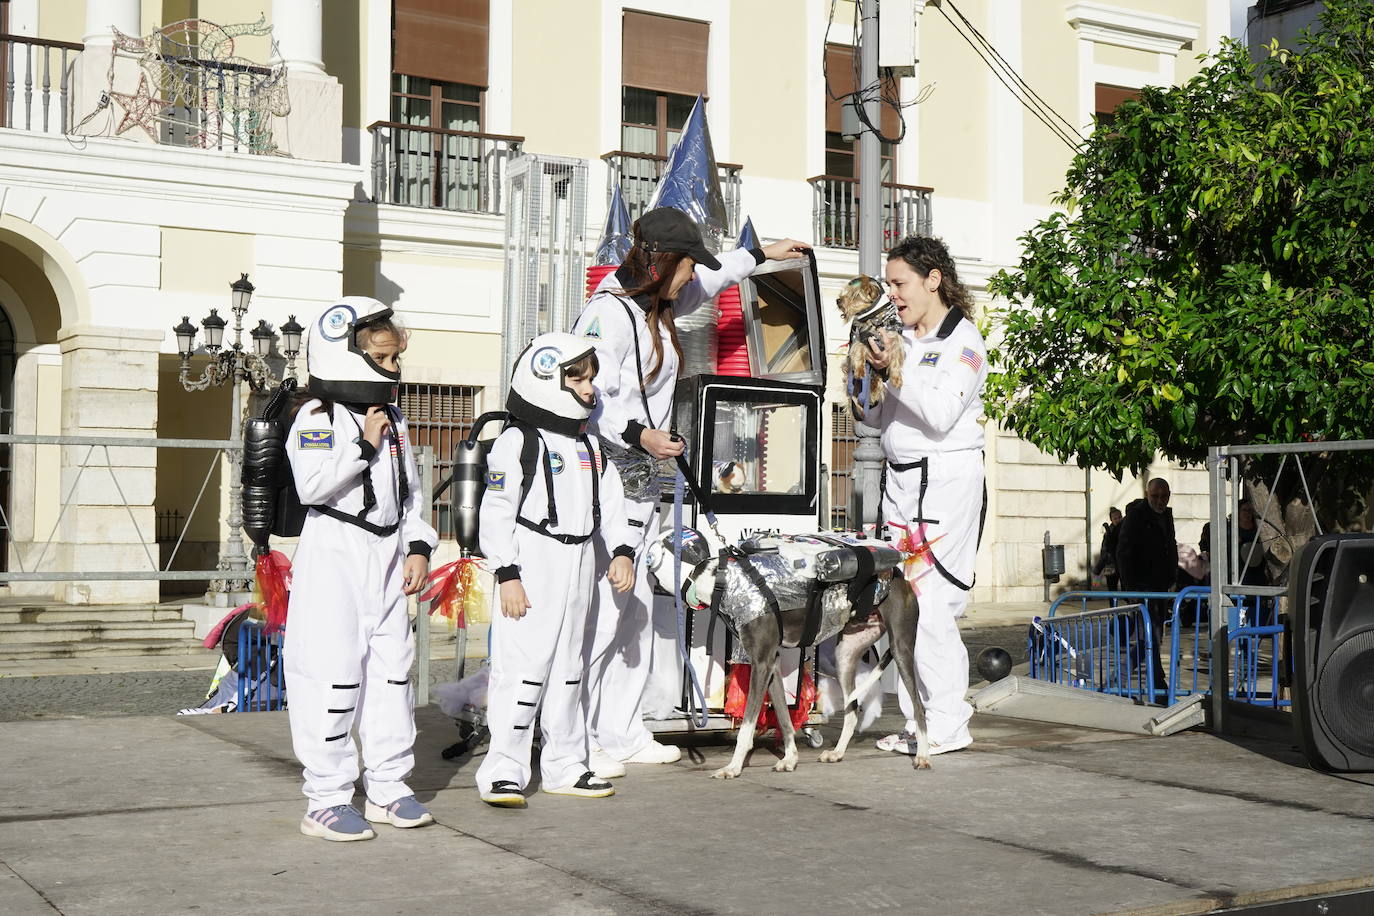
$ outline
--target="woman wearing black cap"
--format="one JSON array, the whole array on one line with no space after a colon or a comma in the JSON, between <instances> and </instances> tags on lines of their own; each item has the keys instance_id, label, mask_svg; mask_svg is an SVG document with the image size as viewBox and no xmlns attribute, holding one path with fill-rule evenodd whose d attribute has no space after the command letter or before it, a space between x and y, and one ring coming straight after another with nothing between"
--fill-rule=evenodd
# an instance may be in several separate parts
<instances>
[{"instance_id":1,"label":"woman wearing black cap","mask_svg":"<svg viewBox=\"0 0 1374 916\"><path fill-rule=\"evenodd\" d=\"M591 612L588 643L588 732L592 747L591 768L604 779L624 775L624 763L672 763L682 756L679 748L657 742L643 723L642 709L651 669L668 672L677 684L677 658L654 658L653 593L644 568L644 544L658 529L659 482L654 460L681 456L685 446L669 433L675 384L682 356L673 314L692 310L751 273L763 260L799 258L808 244L786 238L761 248L733 250L714 257L705 247L700 230L685 213L667 206L645 212L633 225L633 246L623 265L603 280L575 324L572 332L594 341L601 369L595 383L598 403L590 425L621 472L631 527L645 539L636 545L637 583L633 591L618 595L601 576Z\"/></svg>"}]
</instances>

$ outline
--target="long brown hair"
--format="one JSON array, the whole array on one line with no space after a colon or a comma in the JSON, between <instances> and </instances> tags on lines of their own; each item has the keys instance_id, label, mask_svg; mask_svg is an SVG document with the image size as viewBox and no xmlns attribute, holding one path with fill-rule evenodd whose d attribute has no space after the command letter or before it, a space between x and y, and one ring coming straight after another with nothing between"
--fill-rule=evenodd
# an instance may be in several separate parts
<instances>
[{"instance_id":1,"label":"long brown hair","mask_svg":"<svg viewBox=\"0 0 1374 916\"><path fill-rule=\"evenodd\" d=\"M926 278L932 270L940 269L941 277L938 293L943 304L950 308L959 310L964 317L972 321L974 317L974 304L966 287L959 281L954 261L943 241L934 237L912 235L898 242L887 254L887 261L902 260L914 271Z\"/></svg>"},{"instance_id":2,"label":"long brown hair","mask_svg":"<svg viewBox=\"0 0 1374 916\"><path fill-rule=\"evenodd\" d=\"M653 366L643 380L647 384L657 377L663 366L663 347L659 326L667 327L671 344L680 364L682 360L682 350L676 328L672 305L674 300L662 298L685 255L677 252L649 252L639 245L634 245L623 265L634 282L632 288L619 291L624 295L633 298L643 295L649 295L652 304L644 315L654 353Z\"/></svg>"}]
</instances>

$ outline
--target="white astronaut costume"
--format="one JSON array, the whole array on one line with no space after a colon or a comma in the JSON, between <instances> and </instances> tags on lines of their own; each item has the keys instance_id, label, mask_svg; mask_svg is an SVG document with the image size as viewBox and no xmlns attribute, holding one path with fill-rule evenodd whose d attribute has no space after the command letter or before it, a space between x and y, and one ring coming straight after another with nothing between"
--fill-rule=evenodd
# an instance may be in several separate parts
<instances>
[{"instance_id":1,"label":"white astronaut costume","mask_svg":"<svg viewBox=\"0 0 1374 916\"><path fill-rule=\"evenodd\" d=\"M603 577L598 582L590 618L588 720L588 737L611 757L626 761L650 746L654 736L643 723L644 715L665 716L681 701L682 670L672 606L665 602L658 620L655 616L652 586L646 573L644 545L656 537L660 526L659 500L653 496L637 499L627 494L626 503L637 558L635 586L631 591L617 594ZM603 279L574 325L573 332L595 345L601 368L595 382L599 402L591 417L591 428L602 440L623 449L638 449L642 429L668 429L671 420L679 362L666 326L660 326L663 362L655 378L646 380L656 360L643 306L618 292L636 285L623 267ZM717 271L697 264L694 278L678 293L673 310L680 317L747 276L763 259L761 251L740 249L720 254Z\"/></svg>"},{"instance_id":2,"label":"white astronaut costume","mask_svg":"<svg viewBox=\"0 0 1374 916\"><path fill-rule=\"evenodd\" d=\"M920 339L910 327L903 331L907 350L901 390L890 385L876 420L887 462L882 506L890 540L897 542L909 533L916 544L931 543L928 560L918 561L910 571L921 609L916 642L916 672L932 744L959 747L969 742L967 724L973 709L964 699L968 683L968 655L958 631L957 618L963 615L972 583L984 504L982 393L988 370L985 345L975 325L953 308L934 334ZM904 685L898 683L898 694L909 732L914 730L913 707Z\"/></svg>"},{"instance_id":3,"label":"white astronaut costume","mask_svg":"<svg viewBox=\"0 0 1374 916\"><path fill-rule=\"evenodd\" d=\"M357 345L357 332L371 322L391 317L391 309L372 299L347 296L328 310L308 328L307 355L311 393L333 400L332 410L316 412L322 401L310 400L301 405L286 441L291 467L301 504L310 506L295 556L285 641L285 673L290 697L289 716L295 755L303 763L308 812L350 803L359 772L358 750L350 733L356 720L365 770L364 781L367 798L380 808L413 794L404 781L413 768L414 718L410 670L415 650L403 587L403 564L410 553L428 557L437 544L437 534L427 521L427 506L400 412L390 407L392 427L379 450L362 438L365 405L394 403L400 373L380 369Z\"/></svg>"},{"instance_id":4,"label":"white astronaut costume","mask_svg":"<svg viewBox=\"0 0 1374 916\"><path fill-rule=\"evenodd\" d=\"M598 439L584 430L593 405L583 402L564 382L565 369L593 352L589 341L569 334L539 335L517 359L506 408L520 425L503 430L491 449L479 523L480 545L499 583L520 579L530 606L521 619L493 613L491 676L488 697L489 748L475 778L484 793L504 782L522 789L530 783L532 728L538 714L542 734L541 775L543 789L587 795L596 778L590 771L583 699L585 666L583 652L589 607L595 590L597 541L609 546L613 555L634 557L619 473L603 454ZM538 441L528 491L522 494L524 474L520 455L531 435Z\"/></svg>"}]
</instances>

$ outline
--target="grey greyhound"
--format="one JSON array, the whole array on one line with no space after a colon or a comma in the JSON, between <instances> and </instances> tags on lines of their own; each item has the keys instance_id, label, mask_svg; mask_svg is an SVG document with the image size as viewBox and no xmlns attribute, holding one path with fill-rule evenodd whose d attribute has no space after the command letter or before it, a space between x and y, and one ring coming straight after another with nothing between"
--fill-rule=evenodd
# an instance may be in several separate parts
<instances>
[{"instance_id":1,"label":"grey greyhound","mask_svg":"<svg viewBox=\"0 0 1374 916\"><path fill-rule=\"evenodd\" d=\"M913 701L917 743L913 764L916 769L930 769L929 749L924 710L917 690L914 663L914 650L919 612L918 600L909 583L899 575L892 578L886 598L867 619L852 618L841 631L835 653L838 679L845 696L845 717L842 732L836 746L820 754L819 762L836 763L842 760L859 721L859 697L874 686L881 669L872 673L859 692L854 689L859 658L886 632L890 635L893 661ZM806 609L782 611L780 635L778 618L769 613L754 619L740 628L739 641L753 663L746 709L738 734L734 755L728 764L712 773L713 778L729 779L740 776L753 742L766 688L769 693L783 741L783 757L772 768L779 773L795 771L798 755L794 729L788 711L779 664L779 649L798 646L806 623Z\"/></svg>"}]
</instances>

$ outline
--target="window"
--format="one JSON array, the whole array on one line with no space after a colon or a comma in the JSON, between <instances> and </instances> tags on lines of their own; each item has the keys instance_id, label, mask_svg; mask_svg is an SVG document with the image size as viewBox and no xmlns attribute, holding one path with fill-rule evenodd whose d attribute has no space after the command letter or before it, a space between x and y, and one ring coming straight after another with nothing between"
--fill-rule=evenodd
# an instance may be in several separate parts
<instances>
[{"instance_id":1,"label":"window","mask_svg":"<svg viewBox=\"0 0 1374 916\"><path fill-rule=\"evenodd\" d=\"M622 125L619 155L613 161L612 181L618 181L632 219L638 217L652 196L666 157L676 142L698 95L705 97L709 24L675 17L657 15L625 10L622 23Z\"/></svg>"},{"instance_id":2,"label":"window","mask_svg":"<svg viewBox=\"0 0 1374 916\"><path fill-rule=\"evenodd\" d=\"M1141 94L1139 89L1121 87L1098 83L1095 87L1095 110L1098 126L1110 128L1115 119L1115 113L1118 107L1125 102L1139 99Z\"/></svg>"},{"instance_id":3,"label":"window","mask_svg":"<svg viewBox=\"0 0 1374 916\"><path fill-rule=\"evenodd\" d=\"M844 105L850 101L849 94L855 92L857 84L853 46L828 44L825 51L826 73L826 99L825 172L830 176L858 180L856 142L844 139L842 132ZM883 136L896 137L901 133L901 121L896 110L890 105L882 104L880 108L880 127ZM880 177L883 182L894 181L895 143L881 141Z\"/></svg>"},{"instance_id":4,"label":"window","mask_svg":"<svg viewBox=\"0 0 1374 916\"><path fill-rule=\"evenodd\" d=\"M825 174L837 177L858 179L858 169L856 141L845 139L839 131L826 131ZM880 180L885 183L894 181L895 144L884 141L880 142Z\"/></svg>"},{"instance_id":5,"label":"window","mask_svg":"<svg viewBox=\"0 0 1374 916\"><path fill-rule=\"evenodd\" d=\"M391 119L396 122L416 127L435 127L451 130L480 132L482 123L482 88L478 86L447 82L398 73L393 73Z\"/></svg>"},{"instance_id":6,"label":"window","mask_svg":"<svg viewBox=\"0 0 1374 916\"><path fill-rule=\"evenodd\" d=\"M694 96L654 91L630 86L623 87L621 149L626 152L666 157L676 142L695 101Z\"/></svg>"},{"instance_id":7,"label":"window","mask_svg":"<svg viewBox=\"0 0 1374 916\"><path fill-rule=\"evenodd\" d=\"M481 388L468 386L425 384L401 384L398 405L408 424L412 446L429 446L434 456L432 485L436 486L451 473L454 448L471 430L476 414L476 408ZM446 495L433 505L431 522L442 538L453 537L453 526L450 514L450 502Z\"/></svg>"},{"instance_id":8,"label":"window","mask_svg":"<svg viewBox=\"0 0 1374 916\"><path fill-rule=\"evenodd\" d=\"M834 404L831 409L832 423L830 468L830 512L832 529L847 530L851 527L849 520L849 507L852 490L853 456L858 441L851 413L846 404Z\"/></svg>"}]
</instances>

